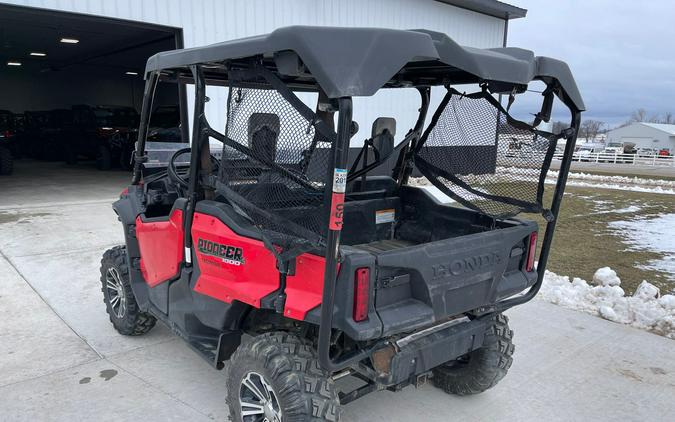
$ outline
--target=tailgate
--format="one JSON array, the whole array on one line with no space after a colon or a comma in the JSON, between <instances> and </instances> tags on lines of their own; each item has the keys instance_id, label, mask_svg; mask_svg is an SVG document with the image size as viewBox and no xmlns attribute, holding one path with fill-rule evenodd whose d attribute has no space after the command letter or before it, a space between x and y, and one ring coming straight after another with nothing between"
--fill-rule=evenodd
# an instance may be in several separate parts
<instances>
[{"instance_id":1,"label":"tailgate","mask_svg":"<svg viewBox=\"0 0 675 422\"><path fill-rule=\"evenodd\" d=\"M377 271L375 306L382 321L385 336L425 326L437 321L485 306L517 293L534 284L537 277L536 271L525 272L525 263L530 234L538 229L535 222L521 222L515 226L376 253Z\"/></svg>"}]
</instances>

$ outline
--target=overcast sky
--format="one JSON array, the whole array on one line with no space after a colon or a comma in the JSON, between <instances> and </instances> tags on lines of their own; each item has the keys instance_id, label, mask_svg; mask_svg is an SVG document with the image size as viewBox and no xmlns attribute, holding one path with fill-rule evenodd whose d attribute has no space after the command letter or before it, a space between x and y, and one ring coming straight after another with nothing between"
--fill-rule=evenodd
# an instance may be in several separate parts
<instances>
[{"instance_id":1,"label":"overcast sky","mask_svg":"<svg viewBox=\"0 0 675 422\"><path fill-rule=\"evenodd\" d=\"M575 0L555 1L533 0L505 0L510 3L528 10L526 18L510 21L508 46L521 47L532 50L538 55L545 55L564 60L570 65L588 110L582 117L604 121L613 126L626 121L633 110L644 108L649 115L675 111L675 1L659 0L597 0L585 1Z\"/></svg>"}]
</instances>

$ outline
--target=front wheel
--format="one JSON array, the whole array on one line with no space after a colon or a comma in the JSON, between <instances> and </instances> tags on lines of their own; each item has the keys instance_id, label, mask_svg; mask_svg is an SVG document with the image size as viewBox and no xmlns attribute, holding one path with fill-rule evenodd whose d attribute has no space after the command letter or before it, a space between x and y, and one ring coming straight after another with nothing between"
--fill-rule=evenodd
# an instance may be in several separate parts
<instances>
[{"instance_id":1,"label":"front wheel","mask_svg":"<svg viewBox=\"0 0 675 422\"><path fill-rule=\"evenodd\" d=\"M481 393L493 387L505 377L513 361L512 357L515 347L512 341L513 331L509 329L508 318L502 314L496 314L492 318L485 334L483 346L465 355L454 361L446 363L433 369L433 381L435 386L450 394L463 395L468 395Z\"/></svg>"},{"instance_id":2,"label":"front wheel","mask_svg":"<svg viewBox=\"0 0 675 422\"><path fill-rule=\"evenodd\" d=\"M320 367L312 346L298 337L282 332L274 332L260 335L241 345L231 358L228 380L228 394L227 401L233 421L257 422L306 421L340 421L338 396L332 379Z\"/></svg>"},{"instance_id":3,"label":"front wheel","mask_svg":"<svg viewBox=\"0 0 675 422\"><path fill-rule=\"evenodd\" d=\"M140 310L130 285L126 248L119 246L108 250L103 255L100 268L103 298L110 321L118 332L123 335L136 336L144 334L151 330L156 323L155 317Z\"/></svg>"}]
</instances>

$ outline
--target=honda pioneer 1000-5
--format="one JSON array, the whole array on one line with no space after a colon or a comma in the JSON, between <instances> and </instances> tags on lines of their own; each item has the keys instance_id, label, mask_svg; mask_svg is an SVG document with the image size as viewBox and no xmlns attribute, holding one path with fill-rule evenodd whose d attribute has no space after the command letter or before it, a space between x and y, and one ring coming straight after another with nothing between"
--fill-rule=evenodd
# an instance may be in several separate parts
<instances>
[{"instance_id":1,"label":"honda pioneer 1000-5","mask_svg":"<svg viewBox=\"0 0 675 422\"><path fill-rule=\"evenodd\" d=\"M511 365L514 348L505 310L533 299L541 285L584 105L567 64L517 48L478 49L461 47L444 34L429 31L358 28L286 27L268 34L203 47L159 53L147 60L145 92L131 184L113 205L123 226L126 244L104 252L101 269L102 290L112 325L123 335L141 335L160 319L217 369L228 367L227 401L234 421L339 420L339 407L372 391L418 385L429 379L448 393L467 394L483 392L502 379ZM191 86L195 97L190 146L175 149L162 171L144 172L146 164L162 162L145 143L155 87L161 81ZM413 90L418 99L416 122L396 145L397 121L387 115L373 120L371 133L353 163L348 163L350 140L357 129L351 114L358 111L352 97L373 96L378 90ZM546 85L532 122L517 120L508 110L533 80ZM224 132L212 126L205 112L211 86L225 87L229 94L223 100ZM542 130L540 123L549 120L554 99L570 111L570 127L558 134ZM567 141L553 195L544 197L544 183L557 143ZM410 185L413 169L454 202L442 203L427 189ZM538 224L514 217L521 212L542 213L547 222L537 257ZM515 137L529 147L511 155L508 145ZM393 164L387 176L371 174L386 163ZM358 387L347 391L346 376L359 379ZM219 159L210 152L216 143L222 144ZM496 96L506 95L504 106Z\"/></svg>"}]
</instances>

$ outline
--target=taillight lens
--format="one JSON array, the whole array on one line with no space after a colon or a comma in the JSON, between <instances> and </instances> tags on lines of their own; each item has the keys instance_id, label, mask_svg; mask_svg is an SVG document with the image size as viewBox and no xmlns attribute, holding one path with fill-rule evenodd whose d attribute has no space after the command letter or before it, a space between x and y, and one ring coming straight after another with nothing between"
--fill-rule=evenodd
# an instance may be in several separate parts
<instances>
[{"instance_id":1,"label":"taillight lens","mask_svg":"<svg viewBox=\"0 0 675 422\"><path fill-rule=\"evenodd\" d=\"M369 297L369 285L370 279L369 268L365 267L356 269L354 284L354 294L353 317L354 321L359 322L364 321L368 319Z\"/></svg>"},{"instance_id":2,"label":"taillight lens","mask_svg":"<svg viewBox=\"0 0 675 422\"><path fill-rule=\"evenodd\" d=\"M529 241L529 245L525 270L528 272L532 272L534 270L534 266L538 234L536 231L530 234Z\"/></svg>"}]
</instances>

